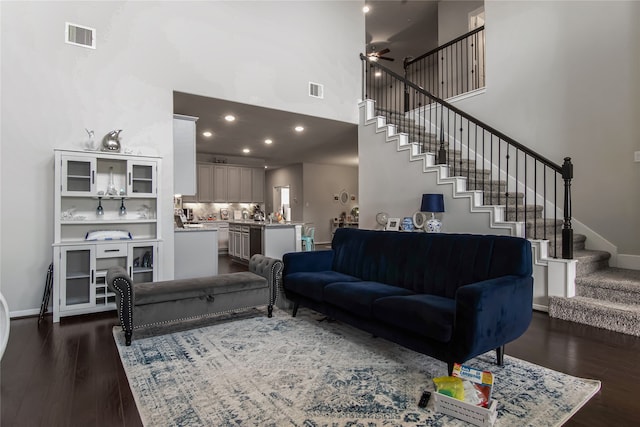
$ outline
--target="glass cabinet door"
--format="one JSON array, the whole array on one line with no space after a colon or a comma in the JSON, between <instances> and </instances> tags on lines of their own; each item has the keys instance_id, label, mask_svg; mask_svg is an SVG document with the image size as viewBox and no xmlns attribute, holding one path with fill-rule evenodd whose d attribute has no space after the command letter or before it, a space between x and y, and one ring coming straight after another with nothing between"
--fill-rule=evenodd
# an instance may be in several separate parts
<instances>
[{"instance_id":1,"label":"glass cabinet door","mask_svg":"<svg viewBox=\"0 0 640 427\"><path fill-rule=\"evenodd\" d=\"M128 195L133 197L140 196L155 196L157 193L157 185L156 181L157 175L157 166L156 162L150 161L130 161L128 164Z\"/></svg>"},{"instance_id":2,"label":"glass cabinet door","mask_svg":"<svg viewBox=\"0 0 640 427\"><path fill-rule=\"evenodd\" d=\"M94 246L75 246L71 248L62 248L61 253L60 274L61 310L65 310L88 308L95 305L95 263Z\"/></svg>"},{"instance_id":3,"label":"glass cabinet door","mask_svg":"<svg viewBox=\"0 0 640 427\"><path fill-rule=\"evenodd\" d=\"M128 258L129 262L129 274L134 283L139 283L152 282L157 280L157 270L156 266L157 248L157 243L129 243L129 250Z\"/></svg>"},{"instance_id":4,"label":"glass cabinet door","mask_svg":"<svg viewBox=\"0 0 640 427\"><path fill-rule=\"evenodd\" d=\"M61 173L62 195L95 195L96 171L96 159L82 156L61 156L62 166Z\"/></svg>"}]
</instances>

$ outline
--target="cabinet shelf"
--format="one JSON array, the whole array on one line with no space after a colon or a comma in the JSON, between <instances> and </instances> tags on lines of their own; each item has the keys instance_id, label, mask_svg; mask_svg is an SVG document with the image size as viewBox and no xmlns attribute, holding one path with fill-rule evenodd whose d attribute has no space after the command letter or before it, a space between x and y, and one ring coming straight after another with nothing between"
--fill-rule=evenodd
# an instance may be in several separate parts
<instances>
[{"instance_id":1,"label":"cabinet shelf","mask_svg":"<svg viewBox=\"0 0 640 427\"><path fill-rule=\"evenodd\" d=\"M60 225L81 225L112 224L130 224L152 223L156 223L158 219L116 219L112 220L106 219L99 220L66 220L60 221Z\"/></svg>"},{"instance_id":2,"label":"cabinet shelf","mask_svg":"<svg viewBox=\"0 0 640 427\"><path fill-rule=\"evenodd\" d=\"M90 275L84 272L68 272L66 276L67 281L68 280L81 279L87 279L91 276Z\"/></svg>"},{"instance_id":3,"label":"cabinet shelf","mask_svg":"<svg viewBox=\"0 0 640 427\"><path fill-rule=\"evenodd\" d=\"M62 198L81 199L90 199L95 200L102 199L103 201L108 200L121 200L123 197L125 200L132 199L146 199L155 200L156 198L155 196L151 196L147 193L138 192L134 192L123 195L104 195L90 194L88 195L68 193L61 195Z\"/></svg>"}]
</instances>

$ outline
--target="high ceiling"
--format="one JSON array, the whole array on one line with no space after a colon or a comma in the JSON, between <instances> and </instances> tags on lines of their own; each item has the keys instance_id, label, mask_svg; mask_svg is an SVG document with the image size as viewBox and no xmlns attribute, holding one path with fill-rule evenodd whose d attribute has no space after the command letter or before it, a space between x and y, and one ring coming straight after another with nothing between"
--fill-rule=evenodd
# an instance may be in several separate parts
<instances>
[{"instance_id":1,"label":"high ceiling","mask_svg":"<svg viewBox=\"0 0 640 427\"><path fill-rule=\"evenodd\" d=\"M223 100L178 92L174 92L174 113L199 117L197 124L196 151L200 154L209 154L238 157L243 156L264 159L268 167L275 168L285 165L306 162L345 165L357 165L357 126L353 124ZM385 0L366 0L371 9L366 18L366 45L362 51L370 52L374 45L376 50L388 48L392 51L386 55L396 60L380 62L398 71L402 70L402 59L407 56L415 56L432 48L437 44L437 26L434 33L433 22L437 22L437 1ZM227 122L223 117L232 113L237 119L233 122ZM306 129L302 132L296 132L293 128L300 125ZM209 130L213 135L207 138L201 134ZM268 138L274 142L270 146L263 142ZM252 151L247 154L241 152L245 147Z\"/></svg>"}]
</instances>

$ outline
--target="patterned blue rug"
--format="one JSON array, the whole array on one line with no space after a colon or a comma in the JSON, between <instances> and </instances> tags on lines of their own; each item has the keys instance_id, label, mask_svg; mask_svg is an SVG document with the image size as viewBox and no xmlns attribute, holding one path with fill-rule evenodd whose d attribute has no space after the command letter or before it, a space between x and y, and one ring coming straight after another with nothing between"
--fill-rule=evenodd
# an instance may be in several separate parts
<instances>
[{"instance_id":1,"label":"patterned blue rug","mask_svg":"<svg viewBox=\"0 0 640 427\"><path fill-rule=\"evenodd\" d=\"M418 408L417 403L423 390L433 390L432 377L447 375L445 364L338 322L318 321L324 317L303 308L295 319L283 311L276 310L272 319L267 318L263 310L256 310L223 316L203 322L135 330L131 347L124 346L124 337L120 327L114 327L114 336L143 423L147 426L302 426L308 427L377 426L461 426L469 424L433 411L433 398L426 409ZM468 365L493 371L495 378L494 398L499 401L497 426L560 426L600 389L600 381L575 378L506 355L504 367L495 366L495 353L491 352L469 361Z\"/></svg>"}]
</instances>

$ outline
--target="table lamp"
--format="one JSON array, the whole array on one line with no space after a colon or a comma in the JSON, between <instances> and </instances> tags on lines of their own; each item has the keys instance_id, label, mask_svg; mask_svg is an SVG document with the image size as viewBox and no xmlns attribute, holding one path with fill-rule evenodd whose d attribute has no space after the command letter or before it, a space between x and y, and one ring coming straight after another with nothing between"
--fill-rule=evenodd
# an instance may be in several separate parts
<instances>
[{"instance_id":1,"label":"table lamp","mask_svg":"<svg viewBox=\"0 0 640 427\"><path fill-rule=\"evenodd\" d=\"M443 194L423 194L422 199L420 211L423 212L431 212L431 218L426 222L425 231L432 233L439 233L441 229L441 221L435 217L435 212L444 212L444 203Z\"/></svg>"}]
</instances>

